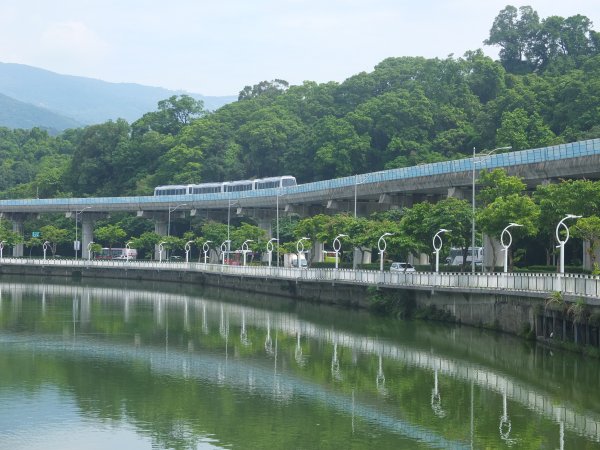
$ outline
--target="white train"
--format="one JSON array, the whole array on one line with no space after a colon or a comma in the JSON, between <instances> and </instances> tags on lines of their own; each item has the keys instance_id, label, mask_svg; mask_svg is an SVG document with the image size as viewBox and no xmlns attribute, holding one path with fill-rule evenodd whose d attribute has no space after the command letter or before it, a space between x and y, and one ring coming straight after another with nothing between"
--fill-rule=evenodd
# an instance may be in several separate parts
<instances>
[{"instance_id":1,"label":"white train","mask_svg":"<svg viewBox=\"0 0 600 450\"><path fill-rule=\"evenodd\" d=\"M295 177L291 176L281 176L250 180L243 180L227 182L205 183L201 184L173 185L159 186L154 189L154 196L177 195L208 194L212 193L233 192L249 191L263 189L288 187L297 185Z\"/></svg>"}]
</instances>

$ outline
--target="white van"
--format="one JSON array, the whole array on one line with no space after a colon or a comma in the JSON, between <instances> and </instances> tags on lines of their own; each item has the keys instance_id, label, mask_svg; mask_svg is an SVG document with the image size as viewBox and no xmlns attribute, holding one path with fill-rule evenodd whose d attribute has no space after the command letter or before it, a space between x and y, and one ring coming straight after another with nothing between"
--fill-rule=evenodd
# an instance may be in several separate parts
<instances>
[{"instance_id":1,"label":"white van","mask_svg":"<svg viewBox=\"0 0 600 450\"><path fill-rule=\"evenodd\" d=\"M391 273L392 272L416 272L416 269L410 263L404 262L393 262L390 268Z\"/></svg>"}]
</instances>

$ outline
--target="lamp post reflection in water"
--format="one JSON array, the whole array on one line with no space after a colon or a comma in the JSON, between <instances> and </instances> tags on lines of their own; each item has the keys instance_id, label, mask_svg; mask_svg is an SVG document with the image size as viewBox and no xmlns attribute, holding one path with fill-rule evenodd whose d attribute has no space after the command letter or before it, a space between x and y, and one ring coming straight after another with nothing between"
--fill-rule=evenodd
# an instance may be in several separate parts
<instances>
[{"instance_id":1,"label":"lamp post reflection in water","mask_svg":"<svg viewBox=\"0 0 600 450\"><path fill-rule=\"evenodd\" d=\"M268 355L272 355L273 353L273 346L272 339L270 333L270 316L267 316L267 334L265 340L265 345L264 343L265 350Z\"/></svg>"},{"instance_id":2,"label":"lamp post reflection in water","mask_svg":"<svg viewBox=\"0 0 600 450\"><path fill-rule=\"evenodd\" d=\"M499 428L500 438L504 441L511 447L517 440L510 438L511 428L511 422L508 416L507 407L507 398L506 387L503 391L503 413L500 419Z\"/></svg>"},{"instance_id":3,"label":"lamp post reflection in water","mask_svg":"<svg viewBox=\"0 0 600 450\"><path fill-rule=\"evenodd\" d=\"M206 303L204 302L202 302L202 330L203 334L207 335L209 331L207 323L206 307Z\"/></svg>"},{"instance_id":4,"label":"lamp post reflection in water","mask_svg":"<svg viewBox=\"0 0 600 450\"><path fill-rule=\"evenodd\" d=\"M439 391L438 380L438 372L437 367L434 371L434 387L432 391L431 398L431 406L434 413L438 417L442 418L446 416L446 412L442 409L441 404L441 396Z\"/></svg>"},{"instance_id":5,"label":"lamp post reflection in water","mask_svg":"<svg viewBox=\"0 0 600 450\"><path fill-rule=\"evenodd\" d=\"M240 340L243 346L249 346L251 343L248 338L246 327L245 313L243 311L242 314L242 321L240 335Z\"/></svg>"},{"instance_id":6,"label":"lamp post reflection in water","mask_svg":"<svg viewBox=\"0 0 600 450\"><path fill-rule=\"evenodd\" d=\"M337 354L337 342L335 342L333 352L331 366L331 370L332 376L335 380L340 381L341 379L340 367L339 360Z\"/></svg>"},{"instance_id":7,"label":"lamp post reflection in water","mask_svg":"<svg viewBox=\"0 0 600 450\"><path fill-rule=\"evenodd\" d=\"M297 333L297 341L294 355L295 359L299 366L303 367L306 363L306 358L303 354L303 352L301 344L301 335L299 330Z\"/></svg>"},{"instance_id":8,"label":"lamp post reflection in water","mask_svg":"<svg viewBox=\"0 0 600 450\"><path fill-rule=\"evenodd\" d=\"M379 355L379 360L378 371L376 379L376 385L378 392L382 395L387 395L387 390L385 386L385 377L383 372L382 363L382 357L383 356Z\"/></svg>"}]
</instances>

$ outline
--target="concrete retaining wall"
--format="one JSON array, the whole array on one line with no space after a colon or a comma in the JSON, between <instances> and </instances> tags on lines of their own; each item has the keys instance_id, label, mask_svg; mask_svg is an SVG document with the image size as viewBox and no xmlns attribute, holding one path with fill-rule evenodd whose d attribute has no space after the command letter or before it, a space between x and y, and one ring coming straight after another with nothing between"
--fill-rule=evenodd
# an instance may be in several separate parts
<instances>
[{"instance_id":1,"label":"concrete retaining wall","mask_svg":"<svg viewBox=\"0 0 600 450\"><path fill-rule=\"evenodd\" d=\"M338 283L269 279L225 275L221 274L156 270L101 269L96 268L76 269L52 266L0 266L0 274L71 277L76 279L85 278L123 279L185 283L288 298L295 300L315 302L349 307L368 308L374 291L366 286L347 285ZM536 319L544 305L544 299L481 293L470 293L434 292L430 290L419 290L396 288L383 288L378 291L397 302L414 302L416 307L423 309L433 307L438 310L448 312L459 323L481 327L490 327L513 334L519 334L528 329L536 329Z\"/></svg>"}]
</instances>

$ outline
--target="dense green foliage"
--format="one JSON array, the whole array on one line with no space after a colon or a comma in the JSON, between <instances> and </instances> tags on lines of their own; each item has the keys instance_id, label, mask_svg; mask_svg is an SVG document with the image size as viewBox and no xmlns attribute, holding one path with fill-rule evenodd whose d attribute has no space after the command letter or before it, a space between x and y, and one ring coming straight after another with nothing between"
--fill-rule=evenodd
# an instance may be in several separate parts
<instances>
[{"instance_id":1,"label":"dense green foliage","mask_svg":"<svg viewBox=\"0 0 600 450\"><path fill-rule=\"evenodd\" d=\"M295 87L282 80L265 81L241 90L238 101L208 113L201 102L183 94L159 101L157 111L149 112L131 124L122 119L65 132L56 138L41 130L0 130L0 196L7 198L32 197L150 195L156 185L218 181L291 174L301 183L467 156L475 149L511 146L517 150L600 136L600 40L585 16L540 18L530 7L505 7L494 21L486 45L500 45L500 61L495 62L478 50L467 52L462 58L428 59L417 57L388 58L378 64L371 73L359 73L340 83L305 82ZM411 208L367 218L317 216L299 221L297 217L281 219L280 251L295 251L295 240L303 236L329 245L339 232L349 235L341 241L348 256L353 248L376 250L377 238L387 231L395 234L389 238L390 257L399 258L430 251L431 237L440 227L453 230L444 241L466 250L471 240L472 211L469 202L450 198L434 205L418 204ZM529 262L550 264L554 248L553 228L566 212L600 216L600 199L596 183L581 181L539 187L532 198L523 196L523 182L498 171L478 176L482 188L477 201L476 229L496 238L510 220L525 226L514 231L515 241L537 235L535 253L547 255ZM247 218L235 218L228 231L226 225L194 219L185 226L175 218L166 249L178 251L190 240L199 247L207 239L217 247L227 238L232 240L232 248L238 248L245 239L252 239L254 247L265 247L266 236ZM136 244L149 257L160 237L152 232L152 224L133 218L118 217L97 224L96 236L105 246L122 245L129 239L137 239ZM49 218L26 223L26 232L50 225L69 230L72 226ZM593 242L596 227L592 221L575 234ZM121 227L125 235L102 238L102 230L114 225ZM31 250L42 245L33 239L25 243ZM5 232L5 239L11 246L15 238Z\"/></svg>"},{"instance_id":2,"label":"dense green foliage","mask_svg":"<svg viewBox=\"0 0 600 450\"><path fill-rule=\"evenodd\" d=\"M0 192L6 197L33 197L151 194L154 186L169 183L204 182L292 174L300 183L469 155L471 150L510 145L516 150L600 136L600 69L599 38L588 18L580 15L564 18L554 16L541 20L529 6L518 9L508 5L495 19L485 44L500 46L500 61L495 62L480 50L469 51L462 58L430 59L419 57L388 58L379 63L372 72L355 74L340 84L307 82L293 87L283 80L266 81L243 89L238 100L211 113L203 111L203 103L186 96L174 96L159 103L157 112L150 112L131 124L124 120L110 121L52 138L41 131L0 130L1 162Z\"/></svg>"}]
</instances>

